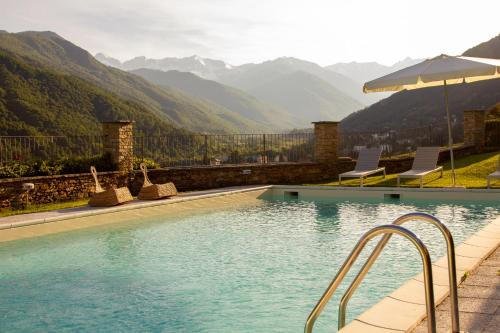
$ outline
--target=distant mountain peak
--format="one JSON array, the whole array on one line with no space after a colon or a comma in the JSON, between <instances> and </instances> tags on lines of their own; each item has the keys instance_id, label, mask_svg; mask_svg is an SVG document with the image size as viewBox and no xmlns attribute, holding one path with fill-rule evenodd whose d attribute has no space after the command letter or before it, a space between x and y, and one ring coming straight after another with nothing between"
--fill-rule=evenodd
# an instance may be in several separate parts
<instances>
[{"instance_id":1,"label":"distant mountain peak","mask_svg":"<svg viewBox=\"0 0 500 333\"><path fill-rule=\"evenodd\" d=\"M199 62L201 65L206 66L206 64L203 58L199 56L195 55L193 55L194 60Z\"/></svg>"},{"instance_id":2,"label":"distant mountain peak","mask_svg":"<svg viewBox=\"0 0 500 333\"><path fill-rule=\"evenodd\" d=\"M119 60L106 55L107 54L101 53L96 53L94 57L100 62L108 66L109 66L122 69L121 68L122 66L122 64Z\"/></svg>"}]
</instances>

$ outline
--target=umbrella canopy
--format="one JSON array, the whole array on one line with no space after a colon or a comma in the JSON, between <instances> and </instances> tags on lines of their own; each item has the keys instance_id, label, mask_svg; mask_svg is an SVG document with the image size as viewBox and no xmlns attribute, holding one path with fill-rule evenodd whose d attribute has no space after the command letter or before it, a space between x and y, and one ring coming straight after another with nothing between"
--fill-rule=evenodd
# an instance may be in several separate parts
<instances>
[{"instance_id":1,"label":"umbrella canopy","mask_svg":"<svg viewBox=\"0 0 500 333\"><path fill-rule=\"evenodd\" d=\"M368 82L364 84L363 89L364 93L373 92L408 90L444 85L444 95L448 126L448 134L452 174L452 178L453 186L455 186L455 174L453 152L453 141L451 131L451 120L448 105L448 98L447 85L465 83L491 79L500 78L500 59L494 59L458 56L449 56L443 54L434 58L428 59L422 62Z\"/></svg>"},{"instance_id":2,"label":"umbrella canopy","mask_svg":"<svg viewBox=\"0 0 500 333\"><path fill-rule=\"evenodd\" d=\"M500 78L500 59L495 59L455 56L449 56L444 54L422 62L368 82L364 85L363 89L364 93L375 92L407 90L429 87L443 85L446 79L446 84L455 84L466 83L489 79Z\"/></svg>"}]
</instances>

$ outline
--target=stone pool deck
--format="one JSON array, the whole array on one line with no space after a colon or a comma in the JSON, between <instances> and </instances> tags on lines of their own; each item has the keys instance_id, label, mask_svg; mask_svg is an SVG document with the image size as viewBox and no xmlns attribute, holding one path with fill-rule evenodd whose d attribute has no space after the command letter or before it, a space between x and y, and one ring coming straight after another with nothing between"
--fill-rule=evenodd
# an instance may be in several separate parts
<instances>
[{"instance_id":1,"label":"stone pool deck","mask_svg":"<svg viewBox=\"0 0 500 333\"><path fill-rule=\"evenodd\" d=\"M475 333L495 333L500 332L500 246L493 252L476 270L472 272L458 288L459 304L461 331ZM450 301L448 296L436 309L437 329L438 333L451 332ZM427 332L427 321L425 320L417 326L413 333L422 333Z\"/></svg>"},{"instance_id":2,"label":"stone pool deck","mask_svg":"<svg viewBox=\"0 0 500 333\"><path fill-rule=\"evenodd\" d=\"M135 200L126 204L105 208L91 207L87 206L53 211L11 216L0 219L0 242L10 241L91 227L102 227L110 224L121 223L142 223L145 219L157 217L178 217L239 206L260 204L258 198L269 189L269 186L242 186L219 189L182 193L175 197L167 199L148 201Z\"/></svg>"},{"instance_id":3,"label":"stone pool deck","mask_svg":"<svg viewBox=\"0 0 500 333\"><path fill-rule=\"evenodd\" d=\"M262 190L270 188L270 186L235 186L210 190L185 192L181 193L174 197L170 198L150 201L140 200L134 200L121 205L110 207L96 207L84 206L50 211L34 213L14 215L0 218L0 230L30 225L52 222L79 217L98 215L115 212L133 210L140 208L154 207L168 204L207 198L251 191Z\"/></svg>"}]
</instances>

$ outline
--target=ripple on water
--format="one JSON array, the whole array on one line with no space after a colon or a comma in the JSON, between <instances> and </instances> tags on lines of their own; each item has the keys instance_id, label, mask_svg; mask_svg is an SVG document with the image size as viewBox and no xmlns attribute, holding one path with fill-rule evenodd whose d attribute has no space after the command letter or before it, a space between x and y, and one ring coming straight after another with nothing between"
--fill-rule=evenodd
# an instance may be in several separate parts
<instances>
[{"instance_id":1,"label":"ripple on water","mask_svg":"<svg viewBox=\"0 0 500 333\"><path fill-rule=\"evenodd\" d=\"M252 206L166 220L148 219L139 223L126 223L0 244L0 294L1 332L73 332L301 332L308 314L361 234L376 225L384 224L405 213L416 211L434 214L448 225L458 243L479 229L498 213L498 206L491 204L470 204L447 202L406 202L398 203L371 201L292 201L270 200ZM349 318L358 315L420 270L418 257L405 240L395 238L388 246L350 303ZM445 248L441 236L432 226L409 224L428 246L434 259L444 254ZM326 332L336 328L336 309L340 295L336 295L317 324L317 332Z\"/></svg>"}]
</instances>

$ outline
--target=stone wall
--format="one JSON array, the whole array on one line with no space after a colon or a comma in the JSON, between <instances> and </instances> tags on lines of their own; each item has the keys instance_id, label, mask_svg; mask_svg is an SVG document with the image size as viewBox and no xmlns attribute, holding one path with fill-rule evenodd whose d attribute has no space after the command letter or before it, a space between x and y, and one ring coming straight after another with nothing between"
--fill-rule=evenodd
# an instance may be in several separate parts
<instances>
[{"instance_id":1,"label":"stone wall","mask_svg":"<svg viewBox=\"0 0 500 333\"><path fill-rule=\"evenodd\" d=\"M149 171L149 177L155 183L174 182L179 191L201 190L232 186L250 185L319 183L337 179L339 173L345 172L353 169L356 162L349 158L341 158L335 163L328 164L312 163L290 163L226 166L158 169ZM35 187L29 194L31 203L46 203L87 198L94 192L95 186L94 180L90 174L76 174L72 175L65 175L21 178L13 179L0 179L0 208L4 207L17 206L26 200L26 193L22 189L22 183L34 183ZM99 174L99 179L103 188L128 186L133 195L137 195L143 182L142 172L137 171L128 173L118 172L104 172ZM382 159L380 165L386 167L388 173L399 173L410 169L413 161L413 156L394 159ZM454 149L454 154L457 159L475 153L475 146L462 146ZM443 150L440 154L439 163L449 161L449 150ZM250 170L250 174L244 174L242 170Z\"/></svg>"},{"instance_id":2,"label":"stone wall","mask_svg":"<svg viewBox=\"0 0 500 333\"><path fill-rule=\"evenodd\" d=\"M314 158L316 162L329 164L330 163L336 163L338 156L338 122L328 121L324 121L320 122L314 122L315 149L314 154Z\"/></svg>"},{"instance_id":3,"label":"stone wall","mask_svg":"<svg viewBox=\"0 0 500 333\"><path fill-rule=\"evenodd\" d=\"M129 121L119 121L115 122L103 122L103 141L104 153L111 155L113 163L117 166L117 170L125 172L132 171L133 167L133 122Z\"/></svg>"},{"instance_id":4,"label":"stone wall","mask_svg":"<svg viewBox=\"0 0 500 333\"><path fill-rule=\"evenodd\" d=\"M485 149L488 150L498 150L500 146L500 122L495 120L496 121L489 121L485 122L484 135L484 141Z\"/></svg>"},{"instance_id":5,"label":"stone wall","mask_svg":"<svg viewBox=\"0 0 500 333\"><path fill-rule=\"evenodd\" d=\"M57 175L53 176L27 177L11 179L0 179L0 208L3 208L12 206L16 207L22 205L26 199L26 191L22 190L23 183L34 183L35 189L28 192L31 203L46 203L75 200L86 198L95 191L95 183L92 176L89 172L88 174ZM99 179L103 187L108 188L114 186L124 186L128 185L128 175L120 172L104 172L99 174Z\"/></svg>"},{"instance_id":6,"label":"stone wall","mask_svg":"<svg viewBox=\"0 0 500 333\"><path fill-rule=\"evenodd\" d=\"M226 166L158 169L149 171L149 178L156 183L174 182L179 191L187 191L208 189L232 186L249 185L282 184L298 184L319 182L334 178L338 173L338 166L313 163L282 163L276 164ZM22 184L28 182L35 184L35 189L29 192L31 203L47 203L59 201L66 201L87 198L94 192L95 186L92 176L88 174L75 174L52 176L19 178L15 179L0 179L0 207L17 206L19 202L25 201L25 193L22 189ZM136 171L131 173L113 172L99 173L99 179L104 189L113 186L128 186L133 195L137 195L143 182L142 172ZM250 175L243 174L243 170L250 170Z\"/></svg>"},{"instance_id":7,"label":"stone wall","mask_svg":"<svg viewBox=\"0 0 500 333\"><path fill-rule=\"evenodd\" d=\"M475 145L478 152L482 151L485 145L485 128L486 110L468 110L464 112L464 145Z\"/></svg>"}]
</instances>

